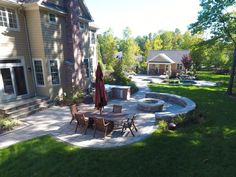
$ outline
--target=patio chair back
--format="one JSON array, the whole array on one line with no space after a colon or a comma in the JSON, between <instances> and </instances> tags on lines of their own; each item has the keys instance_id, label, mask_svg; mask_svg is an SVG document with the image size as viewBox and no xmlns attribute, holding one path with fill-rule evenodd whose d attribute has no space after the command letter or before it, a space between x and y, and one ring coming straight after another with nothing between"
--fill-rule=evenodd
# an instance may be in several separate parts
<instances>
[{"instance_id":1,"label":"patio chair back","mask_svg":"<svg viewBox=\"0 0 236 177\"><path fill-rule=\"evenodd\" d=\"M134 121L136 119L137 115L135 114L131 117L133 118L128 118L123 124L122 128L122 132L128 128L133 136L135 136L132 130L133 128L137 131L136 132L138 131Z\"/></svg>"},{"instance_id":2,"label":"patio chair back","mask_svg":"<svg viewBox=\"0 0 236 177\"><path fill-rule=\"evenodd\" d=\"M95 138L96 131L99 130L103 132L104 132L104 139L107 134L108 133L113 130L112 129L110 122L105 122L105 119L103 118L94 118L94 127L95 125L94 130L94 136Z\"/></svg>"},{"instance_id":3,"label":"patio chair back","mask_svg":"<svg viewBox=\"0 0 236 177\"><path fill-rule=\"evenodd\" d=\"M84 133L85 135L88 127L89 119L90 118L85 117L84 114L77 113L75 114L75 118L77 121L77 125L75 130L75 134L77 131L79 125L81 127L84 128Z\"/></svg>"},{"instance_id":4,"label":"patio chair back","mask_svg":"<svg viewBox=\"0 0 236 177\"><path fill-rule=\"evenodd\" d=\"M75 104L70 106L70 110L72 118L70 122L70 125L74 119L75 121L75 115L78 111L77 105Z\"/></svg>"},{"instance_id":5,"label":"patio chair back","mask_svg":"<svg viewBox=\"0 0 236 177\"><path fill-rule=\"evenodd\" d=\"M113 113L121 113L122 111L122 106L120 105L113 105Z\"/></svg>"}]
</instances>

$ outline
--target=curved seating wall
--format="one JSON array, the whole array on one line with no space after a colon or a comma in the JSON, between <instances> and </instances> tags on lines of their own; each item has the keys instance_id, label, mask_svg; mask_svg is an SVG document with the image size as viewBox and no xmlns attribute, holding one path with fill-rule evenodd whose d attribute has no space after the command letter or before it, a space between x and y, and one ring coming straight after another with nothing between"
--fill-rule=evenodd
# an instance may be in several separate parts
<instances>
[{"instance_id":1,"label":"curved seating wall","mask_svg":"<svg viewBox=\"0 0 236 177\"><path fill-rule=\"evenodd\" d=\"M165 119L171 119L180 115L186 114L194 110L195 110L196 106L195 102L185 97L180 96L172 94L164 93L148 92L145 97L148 98L154 98L163 100L166 102L174 104L180 105L182 108L175 110L171 112L164 111L162 112L156 112L155 114L156 120Z\"/></svg>"}]
</instances>

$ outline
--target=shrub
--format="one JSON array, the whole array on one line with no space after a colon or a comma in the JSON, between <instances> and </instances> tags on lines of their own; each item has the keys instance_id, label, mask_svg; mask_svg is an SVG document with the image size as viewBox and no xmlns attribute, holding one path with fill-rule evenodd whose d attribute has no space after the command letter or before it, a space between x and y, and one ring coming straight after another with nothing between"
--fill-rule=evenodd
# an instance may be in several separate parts
<instances>
[{"instance_id":1,"label":"shrub","mask_svg":"<svg viewBox=\"0 0 236 177\"><path fill-rule=\"evenodd\" d=\"M159 129L164 132L168 130L168 123L166 121L162 120L160 121L159 122Z\"/></svg>"},{"instance_id":2,"label":"shrub","mask_svg":"<svg viewBox=\"0 0 236 177\"><path fill-rule=\"evenodd\" d=\"M0 118L0 133L4 131L8 131L13 129L13 127L20 125L20 121L16 120L17 119L5 118Z\"/></svg>"},{"instance_id":3,"label":"shrub","mask_svg":"<svg viewBox=\"0 0 236 177\"><path fill-rule=\"evenodd\" d=\"M60 97L61 96L57 96L54 101L55 101L56 104L59 105L63 106L66 105L68 106L73 104L77 104L82 102L85 95L85 92L81 89L75 89L75 90L68 93L65 92L64 95Z\"/></svg>"},{"instance_id":4,"label":"shrub","mask_svg":"<svg viewBox=\"0 0 236 177\"><path fill-rule=\"evenodd\" d=\"M130 86L131 88L131 94L132 94L138 91L138 88L132 80L131 82L131 79L126 77L125 73L123 71L122 65L120 61L117 61L117 67L114 68L114 72L109 74L108 76L107 72L104 78L105 84L117 85Z\"/></svg>"}]
</instances>

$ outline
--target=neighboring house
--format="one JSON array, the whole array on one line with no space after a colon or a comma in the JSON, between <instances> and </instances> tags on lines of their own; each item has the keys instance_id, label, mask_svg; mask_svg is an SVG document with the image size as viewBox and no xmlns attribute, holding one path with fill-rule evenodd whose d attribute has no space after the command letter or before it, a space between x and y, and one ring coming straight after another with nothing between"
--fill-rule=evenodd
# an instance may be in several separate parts
<instances>
[{"instance_id":1,"label":"neighboring house","mask_svg":"<svg viewBox=\"0 0 236 177\"><path fill-rule=\"evenodd\" d=\"M93 20L91 15L83 0L21 0L17 2L17 0L1 0L0 3L0 102L15 100L36 96L45 96L52 99L56 96L70 91L74 88L87 89L93 80L97 63L96 46L96 33L97 27L91 23Z\"/></svg>"},{"instance_id":2,"label":"neighboring house","mask_svg":"<svg viewBox=\"0 0 236 177\"><path fill-rule=\"evenodd\" d=\"M147 61L147 73L150 75L161 75L165 74L170 76L171 75L175 75L173 74L179 73L185 70L185 69L181 61L183 56L185 55L189 55L191 53L187 50L151 50L149 53Z\"/></svg>"}]
</instances>

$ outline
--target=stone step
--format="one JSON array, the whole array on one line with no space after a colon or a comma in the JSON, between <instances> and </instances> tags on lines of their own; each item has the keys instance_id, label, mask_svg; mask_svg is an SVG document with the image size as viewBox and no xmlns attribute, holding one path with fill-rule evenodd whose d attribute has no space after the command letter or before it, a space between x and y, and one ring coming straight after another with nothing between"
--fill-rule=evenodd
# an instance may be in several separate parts
<instances>
[{"instance_id":1,"label":"stone step","mask_svg":"<svg viewBox=\"0 0 236 177\"><path fill-rule=\"evenodd\" d=\"M5 112L6 116L10 116L14 114L16 114L20 112L26 112L31 111L38 108L42 107L46 107L49 103L50 105L51 100L44 100L46 101L42 100L44 101L39 102L29 105L26 106L18 109L16 109L12 111L8 111L8 110Z\"/></svg>"},{"instance_id":2,"label":"stone step","mask_svg":"<svg viewBox=\"0 0 236 177\"><path fill-rule=\"evenodd\" d=\"M7 115L9 112L13 112L19 110L23 108L29 107L36 104L40 104L42 102L47 101L50 99L47 97L32 97L34 98L24 99L8 103L4 105L0 108L1 112L1 114Z\"/></svg>"},{"instance_id":3,"label":"stone step","mask_svg":"<svg viewBox=\"0 0 236 177\"><path fill-rule=\"evenodd\" d=\"M11 118L19 119L24 118L28 116L38 112L46 109L54 105L55 104L51 101L47 102L49 103L46 103L30 106L26 108L24 108L18 111L13 112L8 116Z\"/></svg>"}]
</instances>

